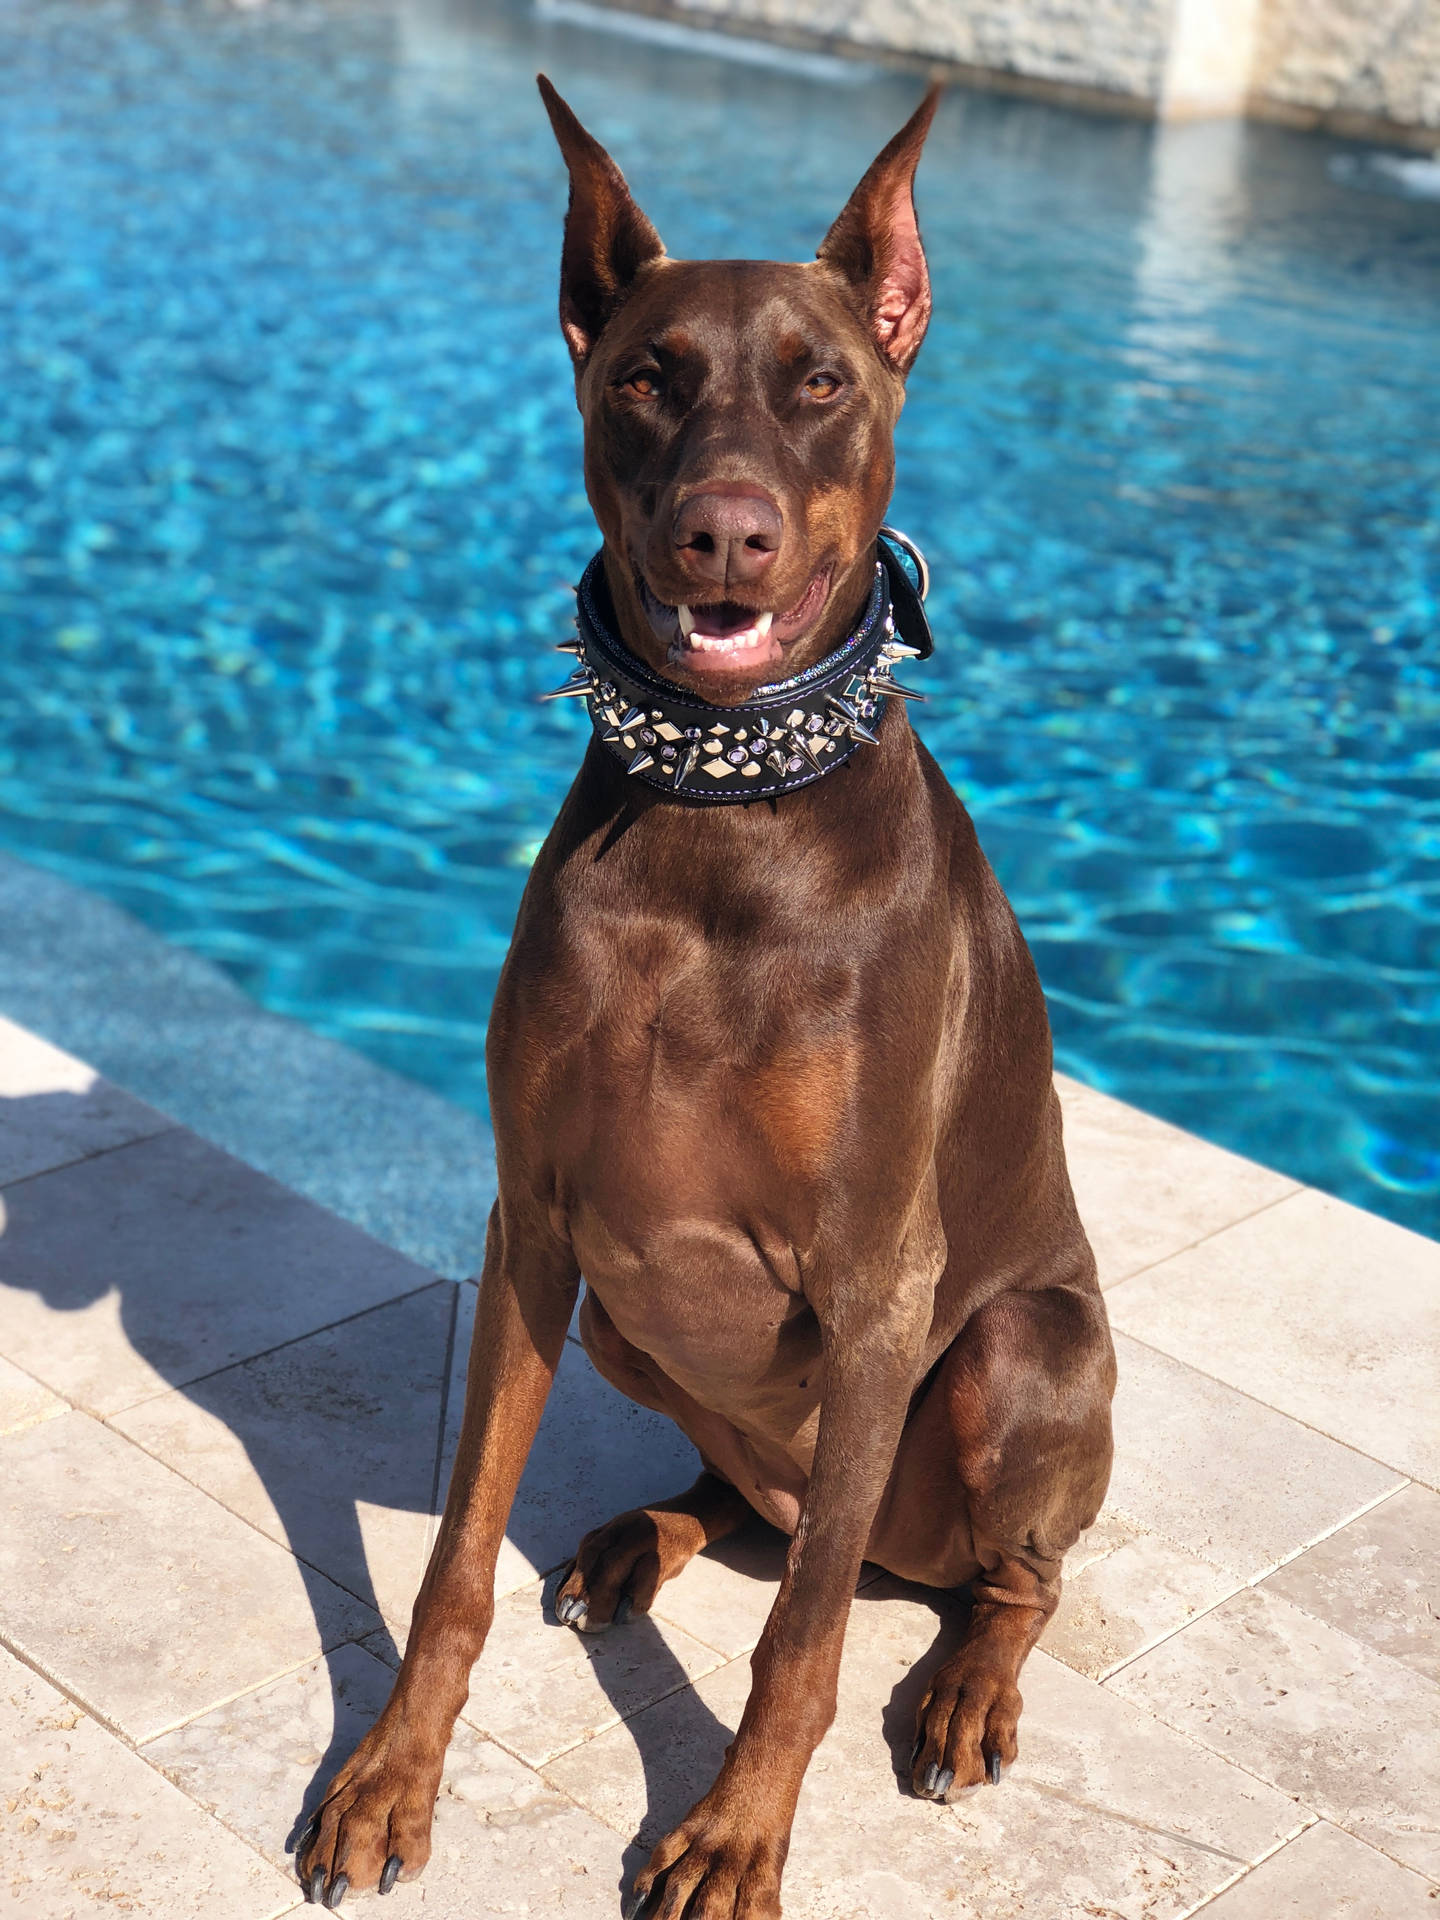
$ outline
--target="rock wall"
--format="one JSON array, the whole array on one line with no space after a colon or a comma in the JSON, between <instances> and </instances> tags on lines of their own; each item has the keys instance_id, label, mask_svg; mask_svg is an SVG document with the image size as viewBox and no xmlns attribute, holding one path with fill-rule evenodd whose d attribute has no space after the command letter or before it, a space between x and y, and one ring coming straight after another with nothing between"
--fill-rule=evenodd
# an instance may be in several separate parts
<instances>
[{"instance_id":1,"label":"rock wall","mask_svg":"<svg viewBox=\"0 0 1440 1920\"><path fill-rule=\"evenodd\" d=\"M1385 123L1432 137L1428 144L1440 146L1440 0L1263 0L1257 32L1250 96L1255 107L1343 131L1382 131Z\"/></svg>"},{"instance_id":2,"label":"rock wall","mask_svg":"<svg viewBox=\"0 0 1440 1920\"><path fill-rule=\"evenodd\" d=\"M1440 0L612 0L613 4L704 25L750 28L781 39L944 63L971 81L1177 118L1251 113L1426 146L1440 144Z\"/></svg>"},{"instance_id":3,"label":"rock wall","mask_svg":"<svg viewBox=\"0 0 1440 1920\"><path fill-rule=\"evenodd\" d=\"M1048 82L1057 88L1117 96L1117 102L1154 100L1164 83L1173 0L904 0L673 0L663 9L672 15L750 23L782 34L799 32L831 42L924 56L994 76Z\"/></svg>"}]
</instances>

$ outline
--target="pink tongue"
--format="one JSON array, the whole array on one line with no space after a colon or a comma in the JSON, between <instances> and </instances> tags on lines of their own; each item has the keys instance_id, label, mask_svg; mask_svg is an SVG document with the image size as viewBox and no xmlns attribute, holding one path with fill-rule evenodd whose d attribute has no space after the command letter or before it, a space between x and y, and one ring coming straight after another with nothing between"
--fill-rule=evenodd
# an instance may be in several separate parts
<instances>
[{"instance_id":1,"label":"pink tongue","mask_svg":"<svg viewBox=\"0 0 1440 1920\"><path fill-rule=\"evenodd\" d=\"M723 638L750 629L754 624L756 615L746 610L726 608L722 605L692 610L694 622L693 630L706 638Z\"/></svg>"}]
</instances>

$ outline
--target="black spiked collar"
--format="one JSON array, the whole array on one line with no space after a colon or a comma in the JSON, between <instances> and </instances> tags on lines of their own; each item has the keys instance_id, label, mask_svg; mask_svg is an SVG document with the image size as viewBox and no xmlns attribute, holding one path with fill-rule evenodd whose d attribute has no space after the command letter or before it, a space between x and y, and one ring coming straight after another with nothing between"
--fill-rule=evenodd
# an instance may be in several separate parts
<instances>
[{"instance_id":1,"label":"black spiked collar","mask_svg":"<svg viewBox=\"0 0 1440 1920\"><path fill-rule=\"evenodd\" d=\"M894 668L904 660L928 657L934 646L922 604L929 577L922 554L905 536L883 528L871 592L859 625L840 646L800 675L761 687L741 706L720 706L691 695L662 678L628 650L617 633L600 552L588 564L577 592L577 639L560 645L578 658L570 679L542 699L584 697L598 739L635 778L670 795L705 804L735 803L787 793L812 784L847 761L862 745L871 744L887 698L924 699L894 680Z\"/></svg>"}]
</instances>

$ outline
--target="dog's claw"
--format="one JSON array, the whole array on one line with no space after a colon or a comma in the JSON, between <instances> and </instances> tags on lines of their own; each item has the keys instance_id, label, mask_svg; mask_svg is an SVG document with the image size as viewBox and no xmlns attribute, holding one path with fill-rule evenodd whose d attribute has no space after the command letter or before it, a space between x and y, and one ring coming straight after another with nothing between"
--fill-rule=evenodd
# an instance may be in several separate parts
<instances>
[{"instance_id":1,"label":"dog's claw","mask_svg":"<svg viewBox=\"0 0 1440 1920\"><path fill-rule=\"evenodd\" d=\"M993 1786L999 1786L1001 1779L1002 1765L1000 1756L998 1752L993 1752L989 1757L988 1768L989 1783Z\"/></svg>"},{"instance_id":2,"label":"dog's claw","mask_svg":"<svg viewBox=\"0 0 1440 1920\"><path fill-rule=\"evenodd\" d=\"M349 1887L348 1875L342 1872L332 1882L327 1891L324 1904L331 1911L339 1908Z\"/></svg>"},{"instance_id":3,"label":"dog's claw","mask_svg":"<svg viewBox=\"0 0 1440 1920\"><path fill-rule=\"evenodd\" d=\"M928 1797L933 1797L939 1776L940 1769L937 1763L932 1762L927 1769L922 1782L922 1793Z\"/></svg>"},{"instance_id":4,"label":"dog's claw","mask_svg":"<svg viewBox=\"0 0 1440 1920\"><path fill-rule=\"evenodd\" d=\"M622 1920L638 1920L651 1897L651 1890L644 1890L636 1893L625 1909Z\"/></svg>"},{"instance_id":5,"label":"dog's claw","mask_svg":"<svg viewBox=\"0 0 1440 1920\"><path fill-rule=\"evenodd\" d=\"M313 1843L318 1834L319 1824L319 1818L318 1814L308 1822L296 1841L294 1849L297 1858L303 1855Z\"/></svg>"},{"instance_id":6,"label":"dog's claw","mask_svg":"<svg viewBox=\"0 0 1440 1920\"><path fill-rule=\"evenodd\" d=\"M391 1854L386 1860L379 1879L378 1892L382 1895L387 1895L392 1891L403 1865L401 1858L398 1854Z\"/></svg>"},{"instance_id":7,"label":"dog's claw","mask_svg":"<svg viewBox=\"0 0 1440 1920\"><path fill-rule=\"evenodd\" d=\"M563 1624L571 1624L584 1617L587 1610L585 1602L577 1596L566 1596L558 1601L556 1608L557 1619Z\"/></svg>"},{"instance_id":8,"label":"dog's claw","mask_svg":"<svg viewBox=\"0 0 1440 1920\"><path fill-rule=\"evenodd\" d=\"M324 1866L317 1866L310 1873L306 1890L306 1903L321 1904L326 1874Z\"/></svg>"},{"instance_id":9,"label":"dog's claw","mask_svg":"<svg viewBox=\"0 0 1440 1920\"><path fill-rule=\"evenodd\" d=\"M613 1616L613 1625L623 1625L629 1619L632 1611L632 1597L626 1594L621 1596L616 1606Z\"/></svg>"},{"instance_id":10,"label":"dog's claw","mask_svg":"<svg viewBox=\"0 0 1440 1920\"><path fill-rule=\"evenodd\" d=\"M934 1795L937 1800L943 1800L954 1780L955 1776L953 1770L946 1768L940 1770L934 1784Z\"/></svg>"},{"instance_id":11,"label":"dog's claw","mask_svg":"<svg viewBox=\"0 0 1440 1920\"><path fill-rule=\"evenodd\" d=\"M909 1768L912 1773L925 1744L925 1735L923 1731L916 1736L910 1757Z\"/></svg>"}]
</instances>

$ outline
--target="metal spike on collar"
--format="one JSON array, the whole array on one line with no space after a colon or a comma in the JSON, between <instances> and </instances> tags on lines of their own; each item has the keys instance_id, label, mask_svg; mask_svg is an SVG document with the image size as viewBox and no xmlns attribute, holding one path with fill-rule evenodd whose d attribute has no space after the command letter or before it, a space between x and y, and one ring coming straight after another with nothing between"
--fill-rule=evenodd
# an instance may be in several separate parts
<instances>
[{"instance_id":1,"label":"metal spike on collar","mask_svg":"<svg viewBox=\"0 0 1440 1920\"><path fill-rule=\"evenodd\" d=\"M581 643L578 639L564 640L553 645L555 651L578 657L583 653Z\"/></svg>"},{"instance_id":2,"label":"metal spike on collar","mask_svg":"<svg viewBox=\"0 0 1440 1920\"><path fill-rule=\"evenodd\" d=\"M879 737L858 719L850 723L848 730L851 738L857 741L874 745L879 745Z\"/></svg>"},{"instance_id":3,"label":"metal spike on collar","mask_svg":"<svg viewBox=\"0 0 1440 1920\"><path fill-rule=\"evenodd\" d=\"M691 742L683 758L677 763L674 780L677 790L693 771L699 760L700 750L698 743Z\"/></svg>"},{"instance_id":4,"label":"metal spike on collar","mask_svg":"<svg viewBox=\"0 0 1440 1920\"><path fill-rule=\"evenodd\" d=\"M622 732L629 731L645 722L645 713L640 707L632 704L616 723Z\"/></svg>"},{"instance_id":5,"label":"metal spike on collar","mask_svg":"<svg viewBox=\"0 0 1440 1920\"><path fill-rule=\"evenodd\" d=\"M595 676L589 667L581 666L560 686L539 695L542 702L547 702L564 698L589 695L594 685Z\"/></svg>"},{"instance_id":6,"label":"metal spike on collar","mask_svg":"<svg viewBox=\"0 0 1440 1920\"><path fill-rule=\"evenodd\" d=\"M903 699L923 702L928 699L928 695L907 687L888 676L875 684L875 691L887 695L895 695Z\"/></svg>"},{"instance_id":7,"label":"metal spike on collar","mask_svg":"<svg viewBox=\"0 0 1440 1920\"><path fill-rule=\"evenodd\" d=\"M854 703L843 696L833 693L826 696L826 703L832 708L848 723L858 722L859 718L858 710Z\"/></svg>"},{"instance_id":8,"label":"metal spike on collar","mask_svg":"<svg viewBox=\"0 0 1440 1920\"><path fill-rule=\"evenodd\" d=\"M632 775L640 772L654 765L654 758L649 752L642 748L635 755L627 767L627 772Z\"/></svg>"},{"instance_id":9,"label":"metal spike on collar","mask_svg":"<svg viewBox=\"0 0 1440 1920\"><path fill-rule=\"evenodd\" d=\"M881 658L891 662L903 659L919 659L924 657L920 650L901 641L892 639L885 644L881 651Z\"/></svg>"}]
</instances>

